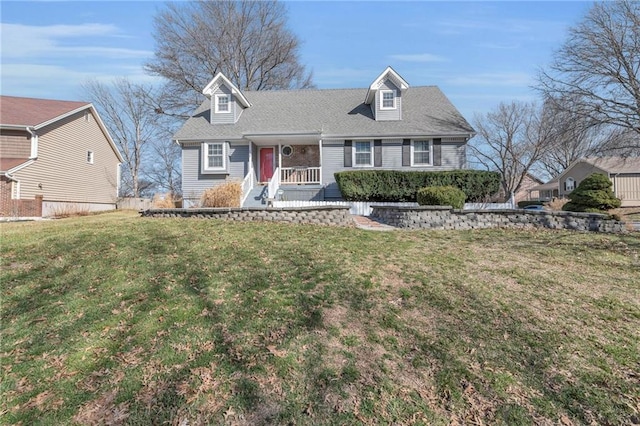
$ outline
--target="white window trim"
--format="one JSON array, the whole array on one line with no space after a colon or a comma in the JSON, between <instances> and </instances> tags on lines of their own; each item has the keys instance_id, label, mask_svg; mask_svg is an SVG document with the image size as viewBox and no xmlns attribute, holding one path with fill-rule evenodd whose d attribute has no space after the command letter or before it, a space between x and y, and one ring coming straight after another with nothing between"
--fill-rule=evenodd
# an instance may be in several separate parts
<instances>
[{"instance_id":1,"label":"white window trim","mask_svg":"<svg viewBox=\"0 0 640 426\"><path fill-rule=\"evenodd\" d=\"M411 167L429 167L433 166L433 139L417 139L415 140L411 140L410 158L411 160ZM415 163L414 158L415 142L419 141L425 141L429 142L429 164L419 163Z\"/></svg>"},{"instance_id":2,"label":"white window trim","mask_svg":"<svg viewBox=\"0 0 640 426\"><path fill-rule=\"evenodd\" d=\"M227 142L203 142L202 147L202 167L203 173L226 172L227 168ZM208 150L210 145L222 145L222 167L208 167Z\"/></svg>"},{"instance_id":3,"label":"white window trim","mask_svg":"<svg viewBox=\"0 0 640 426\"><path fill-rule=\"evenodd\" d=\"M231 96L227 94L218 94L216 95L215 96L215 113L230 113L231 111ZM223 97L227 98L228 102L227 103L227 110L220 110L219 107L219 99L221 98Z\"/></svg>"},{"instance_id":4,"label":"white window trim","mask_svg":"<svg viewBox=\"0 0 640 426\"><path fill-rule=\"evenodd\" d=\"M94 152L90 150L88 150L87 153L87 163L90 164L94 164Z\"/></svg>"},{"instance_id":5,"label":"white window trim","mask_svg":"<svg viewBox=\"0 0 640 426\"><path fill-rule=\"evenodd\" d=\"M565 187L566 187L565 191L570 192L572 192L576 187L576 180L572 177L567 177L567 179L565 181ZM570 180L572 184L572 185L571 189L568 184L569 182Z\"/></svg>"},{"instance_id":6,"label":"white window trim","mask_svg":"<svg viewBox=\"0 0 640 426\"><path fill-rule=\"evenodd\" d=\"M359 141L355 140L352 144L352 167L356 167L354 168L361 167L365 168L368 167L374 167L375 162L374 161L374 145L373 141ZM371 152L370 159L370 164L357 164L356 161L356 147L357 143L368 143L370 148L370 154Z\"/></svg>"},{"instance_id":7,"label":"white window trim","mask_svg":"<svg viewBox=\"0 0 640 426\"><path fill-rule=\"evenodd\" d=\"M11 199L20 199L20 182L15 180L12 180L11 189Z\"/></svg>"},{"instance_id":8,"label":"white window trim","mask_svg":"<svg viewBox=\"0 0 640 426\"><path fill-rule=\"evenodd\" d=\"M397 95L396 90L381 90L380 93L380 109L383 110L393 110L397 109ZM384 104L384 94L386 93L392 93L393 95L393 106L391 107L385 107Z\"/></svg>"}]
</instances>

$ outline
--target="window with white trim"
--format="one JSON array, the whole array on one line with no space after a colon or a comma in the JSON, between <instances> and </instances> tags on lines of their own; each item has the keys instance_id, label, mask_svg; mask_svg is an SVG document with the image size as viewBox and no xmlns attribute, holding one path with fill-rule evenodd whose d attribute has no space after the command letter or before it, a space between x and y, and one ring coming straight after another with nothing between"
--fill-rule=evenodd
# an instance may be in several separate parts
<instances>
[{"instance_id":1,"label":"window with white trim","mask_svg":"<svg viewBox=\"0 0 640 426\"><path fill-rule=\"evenodd\" d=\"M432 165L432 145L431 140L413 140L411 144L411 166L427 166Z\"/></svg>"},{"instance_id":2,"label":"window with white trim","mask_svg":"<svg viewBox=\"0 0 640 426\"><path fill-rule=\"evenodd\" d=\"M353 158L353 166L358 167L364 167L373 166L373 143L370 141L354 141Z\"/></svg>"},{"instance_id":3,"label":"window with white trim","mask_svg":"<svg viewBox=\"0 0 640 426\"><path fill-rule=\"evenodd\" d=\"M225 143L221 142L217 142L215 143L204 143L203 148L203 152L204 156L203 161L205 171L220 171L225 170L226 166L225 161Z\"/></svg>"},{"instance_id":4,"label":"window with white trim","mask_svg":"<svg viewBox=\"0 0 640 426\"><path fill-rule=\"evenodd\" d=\"M92 164L94 163L94 155L93 151L87 151L87 158L86 156L87 163Z\"/></svg>"},{"instance_id":5,"label":"window with white trim","mask_svg":"<svg viewBox=\"0 0 640 426\"><path fill-rule=\"evenodd\" d=\"M215 112L218 113L226 113L230 112L230 108L229 106L230 100L230 96L226 94L219 94L215 96Z\"/></svg>"},{"instance_id":6,"label":"window with white trim","mask_svg":"<svg viewBox=\"0 0 640 426\"><path fill-rule=\"evenodd\" d=\"M574 178L570 177L568 177L565 182L565 191L572 191L574 190L576 186L576 182Z\"/></svg>"},{"instance_id":7,"label":"window with white trim","mask_svg":"<svg viewBox=\"0 0 640 426\"><path fill-rule=\"evenodd\" d=\"M381 104L380 108L383 109L396 109L396 94L395 90L381 90Z\"/></svg>"}]
</instances>

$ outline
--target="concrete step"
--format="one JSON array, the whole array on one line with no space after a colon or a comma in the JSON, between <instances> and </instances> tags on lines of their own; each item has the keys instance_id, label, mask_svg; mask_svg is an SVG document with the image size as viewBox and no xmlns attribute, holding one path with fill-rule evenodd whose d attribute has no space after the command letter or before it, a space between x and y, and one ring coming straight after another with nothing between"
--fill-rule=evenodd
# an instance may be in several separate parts
<instances>
[{"instance_id":1,"label":"concrete step","mask_svg":"<svg viewBox=\"0 0 640 426\"><path fill-rule=\"evenodd\" d=\"M266 207L266 203L263 203L263 196L265 199L268 189L266 185L257 185L251 190L244 203L242 207Z\"/></svg>"}]
</instances>

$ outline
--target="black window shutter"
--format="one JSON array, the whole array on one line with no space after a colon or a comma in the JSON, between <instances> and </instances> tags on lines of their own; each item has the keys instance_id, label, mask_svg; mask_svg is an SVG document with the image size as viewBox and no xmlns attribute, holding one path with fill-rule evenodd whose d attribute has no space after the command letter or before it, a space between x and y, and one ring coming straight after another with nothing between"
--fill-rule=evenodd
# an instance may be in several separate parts
<instances>
[{"instance_id":1,"label":"black window shutter","mask_svg":"<svg viewBox=\"0 0 640 426\"><path fill-rule=\"evenodd\" d=\"M352 141L350 140L345 140L344 145L344 167L352 167Z\"/></svg>"},{"instance_id":2,"label":"black window shutter","mask_svg":"<svg viewBox=\"0 0 640 426\"><path fill-rule=\"evenodd\" d=\"M402 166L411 166L411 140L409 139L403 139L402 148Z\"/></svg>"},{"instance_id":3,"label":"black window shutter","mask_svg":"<svg viewBox=\"0 0 640 426\"><path fill-rule=\"evenodd\" d=\"M377 139L375 140L374 141L374 166L377 167L382 167L382 140L378 139Z\"/></svg>"},{"instance_id":4,"label":"black window shutter","mask_svg":"<svg viewBox=\"0 0 640 426\"><path fill-rule=\"evenodd\" d=\"M441 138L434 138L433 141L433 160L434 166L440 166L442 165L441 154Z\"/></svg>"}]
</instances>

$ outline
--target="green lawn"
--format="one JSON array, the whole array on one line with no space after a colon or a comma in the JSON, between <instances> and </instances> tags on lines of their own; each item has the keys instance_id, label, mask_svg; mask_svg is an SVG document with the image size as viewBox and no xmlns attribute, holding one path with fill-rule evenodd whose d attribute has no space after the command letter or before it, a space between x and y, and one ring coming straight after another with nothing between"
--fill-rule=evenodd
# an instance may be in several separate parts
<instances>
[{"instance_id":1,"label":"green lawn","mask_svg":"<svg viewBox=\"0 0 640 426\"><path fill-rule=\"evenodd\" d=\"M235 223L208 220L146 219L122 212L62 220L1 224L1 424L477 424L631 424L640 422L640 243L638 235L606 235L563 232L483 230L479 231L371 232L354 229L262 223Z\"/></svg>"}]
</instances>

